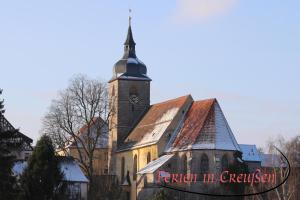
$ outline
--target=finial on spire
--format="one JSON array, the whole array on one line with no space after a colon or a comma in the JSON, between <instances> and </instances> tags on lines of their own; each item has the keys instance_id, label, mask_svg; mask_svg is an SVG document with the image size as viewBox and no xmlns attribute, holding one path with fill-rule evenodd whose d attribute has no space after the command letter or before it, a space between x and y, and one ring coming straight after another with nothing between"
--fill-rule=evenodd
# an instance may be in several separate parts
<instances>
[{"instance_id":1,"label":"finial on spire","mask_svg":"<svg viewBox=\"0 0 300 200\"><path fill-rule=\"evenodd\" d=\"M131 26L131 18L132 20L131 13L132 11L129 7L129 26Z\"/></svg>"}]
</instances>

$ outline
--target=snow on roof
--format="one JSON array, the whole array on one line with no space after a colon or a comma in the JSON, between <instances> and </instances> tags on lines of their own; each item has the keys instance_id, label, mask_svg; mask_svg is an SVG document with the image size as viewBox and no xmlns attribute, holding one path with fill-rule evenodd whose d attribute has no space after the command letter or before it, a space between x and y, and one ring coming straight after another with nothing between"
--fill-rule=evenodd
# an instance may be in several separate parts
<instances>
[{"instance_id":1,"label":"snow on roof","mask_svg":"<svg viewBox=\"0 0 300 200\"><path fill-rule=\"evenodd\" d=\"M173 151L192 149L209 149L232 150L240 150L239 146L235 138L219 105L216 99L206 99L208 100L197 101L193 103L187 114L186 118L183 122L181 129L178 133L173 143L172 148Z\"/></svg>"},{"instance_id":2,"label":"snow on roof","mask_svg":"<svg viewBox=\"0 0 300 200\"><path fill-rule=\"evenodd\" d=\"M78 182L88 182L88 180L85 176L77 163L73 160L65 160L60 162L60 167L62 171L64 174L64 179L65 181Z\"/></svg>"},{"instance_id":3,"label":"snow on roof","mask_svg":"<svg viewBox=\"0 0 300 200\"><path fill-rule=\"evenodd\" d=\"M261 154L261 160L262 158L261 166L264 167L269 167L271 168L276 167L285 167L287 165L283 160L280 155L272 154Z\"/></svg>"},{"instance_id":4,"label":"snow on roof","mask_svg":"<svg viewBox=\"0 0 300 200\"><path fill-rule=\"evenodd\" d=\"M164 133L168 131L169 126L173 121L179 112L187 103L191 99L190 95L185 96L170 100L165 102L154 104L150 108L138 124L129 135L126 139L124 144L121 150L133 147L139 147L145 145L149 145L157 142L161 137Z\"/></svg>"},{"instance_id":5,"label":"snow on roof","mask_svg":"<svg viewBox=\"0 0 300 200\"><path fill-rule=\"evenodd\" d=\"M231 129L219 105L217 101L216 102L214 106L215 113L215 117L216 123L215 121L216 131L216 149L229 150L236 150L241 151L239 146Z\"/></svg>"},{"instance_id":6,"label":"snow on roof","mask_svg":"<svg viewBox=\"0 0 300 200\"><path fill-rule=\"evenodd\" d=\"M63 179L64 181L79 182L89 182L88 180L83 173L79 166L74 160L73 158L67 157L65 158L59 157L59 165L61 170L64 174L64 178ZM19 161L15 163L12 169L14 175L21 175L26 167L27 167L27 162L25 161Z\"/></svg>"},{"instance_id":7,"label":"snow on roof","mask_svg":"<svg viewBox=\"0 0 300 200\"><path fill-rule=\"evenodd\" d=\"M164 152L170 152L172 151L172 147L173 143L177 136L183 125L183 121L185 120L186 114L188 112L185 112L185 114L181 116L181 118L178 123L177 126L171 134L171 136L166 146L165 147Z\"/></svg>"},{"instance_id":8,"label":"snow on roof","mask_svg":"<svg viewBox=\"0 0 300 200\"><path fill-rule=\"evenodd\" d=\"M175 107L167 110L156 120L154 124L150 124L153 128L146 133L138 143L141 144L147 143L153 141L158 141L158 140L162 135L168 127L173 119L177 113L179 109Z\"/></svg>"},{"instance_id":9,"label":"snow on roof","mask_svg":"<svg viewBox=\"0 0 300 200\"><path fill-rule=\"evenodd\" d=\"M168 155L164 155L153 161L152 161L149 163L143 168L138 172L138 174L142 174L153 173L160 167L174 156L174 154L166 154Z\"/></svg>"},{"instance_id":10,"label":"snow on roof","mask_svg":"<svg viewBox=\"0 0 300 200\"><path fill-rule=\"evenodd\" d=\"M241 150L243 154L242 153L242 158L244 161L257 162L261 162L262 160L260 156L260 154L257 149L256 146L256 145L240 144L239 145Z\"/></svg>"}]
</instances>

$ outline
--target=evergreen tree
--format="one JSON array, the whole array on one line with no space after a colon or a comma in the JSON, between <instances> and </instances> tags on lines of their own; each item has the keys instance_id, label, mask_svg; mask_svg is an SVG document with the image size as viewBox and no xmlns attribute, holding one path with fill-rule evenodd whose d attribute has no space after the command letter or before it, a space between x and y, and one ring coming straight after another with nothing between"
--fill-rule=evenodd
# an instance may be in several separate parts
<instances>
[{"instance_id":1,"label":"evergreen tree","mask_svg":"<svg viewBox=\"0 0 300 200\"><path fill-rule=\"evenodd\" d=\"M4 100L0 100L0 114L1 116L4 112ZM2 89L0 89L0 95L2 95ZM0 128L2 128L1 126Z\"/></svg>"},{"instance_id":2,"label":"evergreen tree","mask_svg":"<svg viewBox=\"0 0 300 200\"><path fill-rule=\"evenodd\" d=\"M64 193L64 188L62 182L63 174L60 170L58 161L55 155L54 147L50 138L44 135L40 139L37 143L34 149L33 153L29 159L28 164L21 178L22 195L22 199L35 200L40 200L61 199L57 196Z\"/></svg>"},{"instance_id":3,"label":"evergreen tree","mask_svg":"<svg viewBox=\"0 0 300 200\"><path fill-rule=\"evenodd\" d=\"M0 99L0 198L3 199L12 199L16 197L18 191L17 188L16 180L12 173L12 168L14 164L15 158L14 156L10 155L10 153L8 149L11 144L11 140L16 131L6 131L1 123L1 118L3 117L4 111L4 101ZM0 88L0 95L2 94L2 90Z\"/></svg>"}]
</instances>

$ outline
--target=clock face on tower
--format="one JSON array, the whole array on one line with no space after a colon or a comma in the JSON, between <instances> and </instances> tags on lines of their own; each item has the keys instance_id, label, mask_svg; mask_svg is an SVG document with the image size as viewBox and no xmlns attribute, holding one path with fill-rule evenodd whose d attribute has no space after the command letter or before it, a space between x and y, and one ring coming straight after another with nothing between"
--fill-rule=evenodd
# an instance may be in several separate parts
<instances>
[{"instance_id":1,"label":"clock face on tower","mask_svg":"<svg viewBox=\"0 0 300 200\"><path fill-rule=\"evenodd\" d=\"M137 104L139 102L139 98L138 95L134 94L133 94L129 96L129 99L130 103L135 104Z\"/></svg>"}]
</instances>

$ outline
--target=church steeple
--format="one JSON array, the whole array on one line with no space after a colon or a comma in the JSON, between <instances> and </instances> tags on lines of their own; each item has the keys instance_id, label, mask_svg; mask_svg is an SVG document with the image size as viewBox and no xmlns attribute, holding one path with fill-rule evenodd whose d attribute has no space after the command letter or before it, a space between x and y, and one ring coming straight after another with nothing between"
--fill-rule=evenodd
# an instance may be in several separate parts
<instances>
[{"instance_id":1,"label":"church steeple","mask_svg":"<svg viewBox=\"0 0 300 200\"><path fill-rule=\"evenodd\" d=\"M136 43L135 42L133 38L133 35L131 25L131 17L129 17L129 23L127 35L126 39L124 43L124 53L121 59L114 65L113 70L113 76L111 80L109 81L112 81L118 79L131 79L138 80L151 81L151 80L147 75L147 68L145 64L140 60L137 58L135 48Z\"/></svg>"},{"instance_id":2,"label":"church steeple","mask_svg":"<svg viewBox=\"0 0 300 200\"><path fill-rule=\"evenodd\" d=\"M151 79L147 75L147 67L141 60L137 58L135 48L136 43L133 38L131 19L129 16L129 24L126 39L124 43L124 53L121 59L118 60L113 67L113 74L112 78L109 82L109 95L112 100L112 107L116 110L112 114L110 122L111 127L110 132L113 148L121 147L125 139L134 126L140 119L150 106L150 85Z\"/></svg>"},{"instance_id":3,"label":"church steeple","mask_svg":"<svg viewBox=\"0 0 300 200\"><path fill-rule=\"evenodd\" d=\"M131 26L131 17L129 17L129 24L126 40L124 44L124 56L133 57L131 58L136 58L135 51L135 44L136 44L133 38L133 36Z\"/></svg>"}]
</instances>

